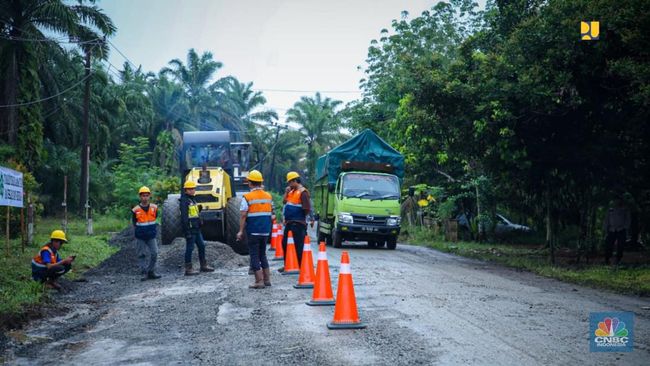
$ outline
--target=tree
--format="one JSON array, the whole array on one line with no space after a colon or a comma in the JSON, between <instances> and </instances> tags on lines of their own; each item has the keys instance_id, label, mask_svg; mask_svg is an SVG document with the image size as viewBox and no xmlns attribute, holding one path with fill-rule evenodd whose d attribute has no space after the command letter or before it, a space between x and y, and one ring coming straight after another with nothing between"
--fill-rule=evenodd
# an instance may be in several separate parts
<instances>
[{"instance_id":1,"label":"tree","mask_svg":"<svg viewBox=\"0 0 650 366\"><path fill-rule=\"evenodd\" d=\"M316 93L314 97L303 97L290 108L287 112L287 122L294 122L301 126L300 130L307 145L307 169L309 178L308 180L309 184L313 184L314 180L314 173L317 154L341 142L342 136L339 130L341 126L341 118L335 109L343 102L327 97L323 99L320 93Z\"/></svg>"},{"instance_id":2,"label":"tree","mask_svg":"<svg viewBox=\"0 0 650 366\"><path fill-rule=\"evenodd\" d=\"M0 113L0 134L9 145L19 144L22 159L28 159L28 165L33 169L37 163L42 139L42 129L40 123L40 103L32 103L42 97L39 79L39 67L54 54L62 52L58 43L67 39L98 52L107 50L95 46L102 37L113 35L115 27L109 18L95 6L84 5L82 1L73 5L60 0L2 0L0 4L0 33L3 37L0 41L0 67L3 71L1 77L3 93L0 102L7 113ZM45 30L57 38L51 40L44 34Z\"/></svg>"}]
</instances>

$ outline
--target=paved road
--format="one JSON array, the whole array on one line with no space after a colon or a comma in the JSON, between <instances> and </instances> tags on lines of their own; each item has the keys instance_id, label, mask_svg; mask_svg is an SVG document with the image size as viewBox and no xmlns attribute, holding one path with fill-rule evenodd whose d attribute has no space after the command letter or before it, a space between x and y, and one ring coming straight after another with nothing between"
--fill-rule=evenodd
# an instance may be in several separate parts
<instances>
[{"instance_id":1,"label":"paved road","mask_svg":"<svg viewBox=\"0 0 650 366\"><path fill-rule=\"evenodd\" d=\"M350 247L351 264L360 314L368 329L333 331L325 328L333 313L333 307L308 307L303 303L310 298L310 291L293 289L296 277L274 275L272 288L255 291L246 288L251 281L244 260L235 257L216 262L222 268L214 273L188 278L182 276L179 268L182 243L163 248L161 264L165 276L161 281L140 283L132 272L100 270L88 275L89 281L59 299L73 304L74 311L52 320L35 322L25 333L21 343L12 348L11 364L25 365L46 364L104 365L121 364L156 365L174 364L237 365L281 365L350 364L387 365L406 364L547 365L588 364L611 365L650 365L650 311L641 309L650 305L647 298L622 296L538 277L534 275L457 257L424 248L401 245L394 251ZM588 343L588 320L590 311L635 311L635 350L631 353L590 353ZM341 250L327 248L335 287ZM53 354L64 358L51 359Z\"/></svg>"}]
</instances>

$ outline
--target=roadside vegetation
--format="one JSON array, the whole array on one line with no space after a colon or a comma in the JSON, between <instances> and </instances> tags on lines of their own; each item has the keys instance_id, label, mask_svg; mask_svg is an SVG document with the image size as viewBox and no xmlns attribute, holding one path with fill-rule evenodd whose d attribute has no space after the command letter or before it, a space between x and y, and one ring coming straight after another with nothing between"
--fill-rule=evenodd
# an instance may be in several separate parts
<instances>
[{"instance_id":1,"label":"roadside vegetation","mask_svg":"<svg viewBox=\"0 0 650 366\"><path fill-rule=\"evenodd\" d=\"M644 296L650 296L650 267L647 263L648 253L641 253L646 260L639 263L629 263L616 266L603 265L601 260L590 264L574 262L574 257L568 254L566 257L558 256L558 263L554 264L550 263L548 257L548 249L541 245L484 243L462 241L450 242L428 229L414 227L407 229L405 234L400 239L409 244L429 247L443 252L500 264L505 266L528 271L545 277L554 278L562 281L629 294Z\"/></svg>"},{"instance_id":2,"label":"roadside vegetation","mask_svg":"<svg viewBox=\"0 0 650 366\"><path fill-rule=\"evenodd\" d=\"M11 325L14 320L27 313L48 299L48 291L39 283L32 280L31 275L31 260L45 243L49 242L49 236L52 230L61 229L61 219L47 218L38 221L33 245L27 246L22 252L20 239L11 240L11 251L6 255L4 241L1 249L3 254L0 258L0 327ZM94 219L93 227L95 235L89 237L85 233L85 220L76 219L69 221L67 234L69 242L62 247L61 254L62 258L72 254L77 256L71 272L66 275L65 279L72 280L82 278L84 271L96 266L118 250L108 244L111 234L123 230L128 224L127 220L104 216L99 216Z\"/></svg>"}]
</instances>

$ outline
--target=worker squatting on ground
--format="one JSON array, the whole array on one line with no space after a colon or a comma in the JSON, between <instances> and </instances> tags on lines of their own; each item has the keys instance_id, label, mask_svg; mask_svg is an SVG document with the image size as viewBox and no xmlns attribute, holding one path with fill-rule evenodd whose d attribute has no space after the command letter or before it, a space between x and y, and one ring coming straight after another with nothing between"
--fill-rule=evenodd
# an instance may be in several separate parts
<instances>
[{"instance_id":1,"label":"worker squatting on ground","mask_svg":"<svg viewBox=\"0 0 650 366\"><path fill-rule=\"evenodd\" d=\"M273 209L272 196L263 190L262 186L263 178L262 174L256 170L252 170L246 177L251 192L244 194L241 201L240 210L241 214L239 231L237 234L237 240L243 240L245 230L248 243L250 258L250 265L254 272L255 278L255 283L249 288L259 289L271 286L269 265L266 254L266 245L272 229Z\"/></svg>"},{"instance_id":2,"label":"worker squatting on ground","mask_svg":"<svg viewBox=\"0 0 650 366\"><path fill-rule=\"evenodd\" d=\"M135 228L134 233L136 244L136 251L138 258L139 269L142 275L141 280L154 279L159 279L161 276L155 272L158 253L157 236L157 220L158 206L150 202L151 191L148 187L144 186L139 189L139 204L132 208L132 221ZM146 260L149 256L149 261Z\"/></svg>"},{"instance_id":3,"label":"worker squatting on ground","mask_svg":"<svg viewBox=\"0 0 650 366\"><path fill-rule=\"evenodd\" d=\"M65 233L61 230L55 230L51 233L50 240L46 245L42 247L38 254L32 260L32 276L35 281L43 282L49 288L60 290L61 286L56 281L58 278L71 270L72 263L75 259L75 256L69 256L61 261L58 251L62 248L63 243L67 243L67 239Z\"/></svg>"},{"instance_id":4,"label":"worker squatting on ground","mask_svg":"<svg viewBox=\"0 0 650 366\"><path fill-rule=\"evenodd\" d=\"M198 248L201 272L213 272L214 268L207 265L205 254L205 243L200 230L201 224L199 213L200 208L194 199L196 183L192 181L186 181L183 187L185 191L181 198L180 205L181 217L181 221L186 242L185 261L185 275L196 275L199 273L193 270L192 259L192 254L195 243Z\"/></svg>"},{"instance_id":5,"label":"worker squatting on ground","mask_svg":"<svg viewBox=\"0 0 650 366\"><path fill-rule=\"evenodd\" d=\"M298 259L298 263L301 263L305 236L307 231L307 218L310 214L311 210L310 196L308 191L301 183L300 175L296 172L288 172L286 179L288 184L283 199L284 206L283 210L284 224L284 236L282 242L282 248L286 254L287 239L289 230L293 233L293 239ZM284 266L278 270L284 272Z\"/></svg>"}]
</instances>

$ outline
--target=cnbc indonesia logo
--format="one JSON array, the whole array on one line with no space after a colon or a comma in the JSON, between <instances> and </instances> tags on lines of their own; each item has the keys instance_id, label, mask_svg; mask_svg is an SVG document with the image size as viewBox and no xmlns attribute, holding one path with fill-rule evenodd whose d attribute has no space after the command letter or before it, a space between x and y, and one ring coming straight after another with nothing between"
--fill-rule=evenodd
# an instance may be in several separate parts
<instances>
[{"instance_id":1,"label":"cnbc indonesia logo","mask_svg":"<svg viewBox=\"0 0 650 366\"><path fill-rule=\"evenodd\" d=\"M591 350L598 352L627 352L632 351L633 347L632 329L633 317L632 313L620 313L615 316L606 316L600 315L592 314L591 321L592 329ZM623 320L627 320L628 324Z\"/></svg>"}]
</instances>

